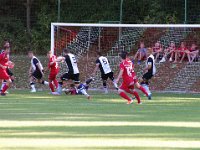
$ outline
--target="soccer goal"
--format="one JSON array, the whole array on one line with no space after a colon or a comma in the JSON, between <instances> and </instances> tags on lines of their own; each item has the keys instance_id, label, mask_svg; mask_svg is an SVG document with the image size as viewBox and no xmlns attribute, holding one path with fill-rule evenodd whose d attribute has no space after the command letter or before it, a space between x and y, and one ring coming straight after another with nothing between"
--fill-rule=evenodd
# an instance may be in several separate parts
<instances>
[{"instance_id":1,"label":"soccer goal","mask_svg":"<svg viewBox=\"0 0 200 150\"><path fill-rule=\"evenodd\" d=\"M173 40L178 48L183 40L189 47L193 42L199 45L200 33L200 25L174 24L91 24L69 23L51 23L51 50L56 53L60 54L63 48L69 48L78 56L84 55L85 53L90 52L95 50L97 51L101 51L109 55L113 56L117 56L120 50L125 50L129 52L133 52L137 50L141 41L143 41L146 47L153 47L158 40L164 48L168 47L170 42Z\"/></svg>"},{"instance_id":2,"label":"soccer goal","mask_svg":"<svg viewBox=\"0 0 200 150\"><path fill-rule=\"evenodd\" d=\"M100 24L91 24L69 23L51 23L51 49L55 54L60 55L63 48L67 48L71 50L80 60L79 65L81 69L82 75L86 76L85 79L91 74L93 70L96 57L95 52L98 51L102 52L102 54L108 57L111 66L114 72L117 72L118 66L120 61L119 56L120 51L129 51L132 58L136 52L140 47L141 43L143 42L146 48L149 47L155 47L159 43L162 47L163 51L169 47L171 42L174 42L176 48L179 49L181 42L185 42L186 45L189 49L193 43L197 45L198 49L200 45L200 25L174 24ZM102 84L100 80L95 82L94 87ZM160 60L163 59L161 55Z\"/></svg>"}]
</instances>

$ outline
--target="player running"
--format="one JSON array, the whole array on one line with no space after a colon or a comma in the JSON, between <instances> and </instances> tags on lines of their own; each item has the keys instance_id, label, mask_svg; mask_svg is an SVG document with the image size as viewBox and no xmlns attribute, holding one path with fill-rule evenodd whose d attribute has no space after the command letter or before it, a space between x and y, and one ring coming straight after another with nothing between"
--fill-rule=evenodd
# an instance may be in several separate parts
<instances>
[{"instance_id":1,"label":"player running","mask_svg":"<svg viewBox=\"0 0 200 150\"><path fill-rule=\"evenodd\" d=\"M4 52L6 48L7 49L10 49L10 42L8 40L4 40L3 48L4 49L0 50L0 54ZM10 67L12 66L6 68L7 75L8 74L10 77L13 84L15 78L14 75L10 69L13 69ZM1 91L6 83L6 81L4 80L2 82L1 89ZM5 93L8 93L6 90Z\"/></svg>"},{"instance_id":2,"label":"player running","mask_svg":"<svg viewBox=\"0 0 200 150\"><path fill-rule=\"evenodd\" d=\"M134 89L134 86L137 81L135 74L133 69L134 69L132 62L128 57L127 59L127 54L126 52L122 52L120 56L122 58L122 62L120 64L120 71L116 80L115 79L115 83L118 83L121 77L123 80L123 81L121 85L118 90L118 92L120 96L128 101L127 104L130 104L134 101L125 93L129 93L135 96L138 101L138 104L142 103L141 102L139 95Z\"/></svg>"},{"instance_id":3,"label":"player running","mask_svg":"<svg viewBox=\"0 0 200 150\"><path fill-rule=\"evenodd\" d=\"M44 85L48 85L50 84L46 81L45 81L42 79L44 75L44 72L43 67L41 63L37 57L35 57L33 52L31 51L29 51L28 54L28 56L31 60L31 65L29 71L30 82L31 90L30 92L36 92L35 83L35 79L36 81L37 82Z\"/></svg>"},{"instance_id":4,"label":"player running","mask_svg":"<svg viewBox=\"0 0 200 150\"><path fill-rule=\"evenodd\" d=\"M9 88L12 82L11 78L10 77L7 72L7 68L10 66L14 67L14 62L13 64L10 60L9 62L9 58L10 48L7 47L1 55L0 53L0 80L5 80L6 82L5 86L4 84L2 91L1 89L1 96L5 96L6 95L5 91Z\"/></svg>"},{"instance_id":5,"label":"player running","mask_svg":"<svg viewBox=\"0 0 200 150\"><path fill-rule=\"evenodd\" d=\"M107 58L103 56L102 55L100 52L97 52L97 55L98 59L96 61L96 66L93 72L92 76L95 76L98 69L99 68L101 73L101 77L103 82L103 86L105 94L109 93L108 92L107 85L107 80L109 77L111 81L112 79L113 84L116 89L118 89L118 87L116 83L114 81L114 75L110 67L109 62Z\"/></svg>"},{"instance_id":6,"label":"player running","mask_svg":"<svg viewBox=\"0 0 200 150\"><path fill-rule=\"evenodd\" d=\"M50 90L51 88L51 92L55 92L55 88L54 88L55 86L57 90L58 86L58 82L56 78L58 73L59 73L59 67L57 61L56 63L56 59L57 59L55 55L54 56L50 50L47 54L47 56L49 59L48 68L50 71L48 79L49 85Z\"/></svg>"},{"instance_id":7,"label":"player running","mask_svg":"<svg viewBox=\"0 0 200 150\"><path fill-rule=\"evenodd\" d=\"M147 51L147 55L148 57L146 63L146 67L144 68L145 74L143 76L141 82L140 80L140 84L144 87L147 92L149 96L149 100L151 100L151 96L152 94L150 90L149 89L149 80L154 76L156 72L155 61L153 54L153 52L152 48L148 48Z\"/></svg>"}]
</instances>

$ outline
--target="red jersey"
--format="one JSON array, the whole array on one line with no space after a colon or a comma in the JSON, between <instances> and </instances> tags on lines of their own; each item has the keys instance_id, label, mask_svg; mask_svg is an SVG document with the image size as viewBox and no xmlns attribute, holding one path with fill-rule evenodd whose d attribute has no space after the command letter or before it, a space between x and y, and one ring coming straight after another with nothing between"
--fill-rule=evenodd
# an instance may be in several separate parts
<instances>
[{"instance_id":1,"label":"red jersey","mask_svg":"<svg viewBox=\"0 0 200 150\"><path fill-rule=\"evenodd\" d=\"M123 60L120 64L120 69L123 70L124 70L123 73L122 77L124 81L125 80L129 80L134 78L135 76L134 70L134 66L131 61L130 59L125 59L127 60Z\"/></svg>"},{"instance_id":2,"label":"red jersey","mask_svg":"<svg viewBox=\"0 0 200 150\"><path fill-rule=\"evenodd\" d=\"M49 59L48 68L49 68L51 72L55 72L55 73L59 71L58 63L53 61L57 60L56 59L56 56L55 55L51 55L53 56ZM54 62L51 66L50 63L52 62Z\"/></svg>"},{"instance_id":3,"label":"red jersey","mask_svg":"<svg viewBox=\"0 0 200 150\"><path fill-rule=\"evenodd\" d=\"M3 54L0 54L0 64L4 66L8 66L9 56L9 55L5 53L1 53ZM0 69L2 69L1 66Z\"/></svg>"}]
</instances>

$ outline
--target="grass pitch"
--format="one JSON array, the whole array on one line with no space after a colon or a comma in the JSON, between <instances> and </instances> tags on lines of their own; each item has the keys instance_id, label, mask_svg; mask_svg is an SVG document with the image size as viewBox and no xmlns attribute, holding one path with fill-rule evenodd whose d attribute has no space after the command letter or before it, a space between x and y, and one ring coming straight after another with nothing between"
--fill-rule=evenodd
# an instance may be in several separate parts
<instances>
[{"instance_id":1,"label":"grass pitch","mask_svg":"<svg viewBox=\"0 0 200 150\"><path fill-rule=\"evenodd\" d=\"M48 92L40 92L32 94L27 91L11 91L11 93L5 97L0 97L0 150L80 150L109 149L122 150L126 149L131 150L135 149L138 150L143 149L147 150L186 149L200 149L200 95L180 94L154 94L151 102L142 96L143 104L138 106L135 101L133 105L126 105L126 101L120 98L117 94L111 93L107 95L99 93L93 93L93 99L90 101L83 96L67 96L63 94L62 96L53 96L48 94Z\"/></svg>"}]
</instances>

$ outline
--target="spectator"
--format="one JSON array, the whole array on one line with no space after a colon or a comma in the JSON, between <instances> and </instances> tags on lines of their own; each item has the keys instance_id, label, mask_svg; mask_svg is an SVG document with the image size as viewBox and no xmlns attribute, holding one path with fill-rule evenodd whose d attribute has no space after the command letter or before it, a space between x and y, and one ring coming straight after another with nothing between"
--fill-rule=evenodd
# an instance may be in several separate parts
<instances>
[{"instance_id":1,"label":"spectator","mask_svg":"<svg viewBox=\"0 0 200 150\"><path fill-rule=\"evenodd\" d=\"M188 59L189 63L192 63L196 57L197 59L199 55L199 51L196 44L194 43L193 42L189 50L186 52L187 54Z\"/></svg>"},{"instance_id":2,"label":"spectator","mask_svg":"<svg viewBox=\"0 0 200 150\"><path fill-rule=\"evenodd\" d=\"M138 59L138 64L141 64L141 61L146 59L146 49L144 43L145 42L140 42L140 47L136 53L134 57L134 60Z\"/></svg>"},{"instance_id":3,"label":"spectator","mask_svg":"<svg viewBox=\"0 0 200 150\"><path fill-rule=\"evenodd\" d=\"M157 41L155 44L155 46L153 48L153 54L155 58L155 60L158 60L159 56L161 55L163 50L162 51L162 46L160 42L161 41Z\"/></svg>"},{"instance_id":4,"label":"spectator","mask_svg":"<svg viewBox=\"0 0 200 150\"><path fill-rule=\"evenodd\" d=\"M171 61L172 61L173 58L176 50L175 43L174 41L171 41L168 48L164 50L164 55L160 62L161 63L166 61L167 59L168 57L170 62ZM170 55L170 59L169 57Z\"/></svg>"},{"instance_id":5,"label":"spectator","mask_svg":"<svg viewBox=\"0 0 200 150\"><path fill-rule=\"evenodd\" d=\"M189 50L188 49L186 46L185 42L181 42L181 45L179 49L178 47L178 49L175 53L175 59L174 63L176 63L178 58L180 58L180 63L182 63L182 62L185 57L187 53L185 53Z\"/></svg>"}]
</instances>

